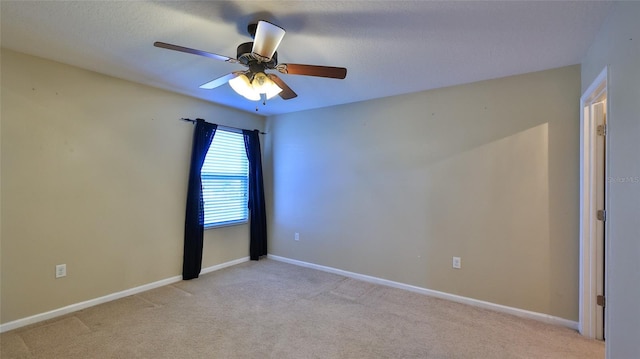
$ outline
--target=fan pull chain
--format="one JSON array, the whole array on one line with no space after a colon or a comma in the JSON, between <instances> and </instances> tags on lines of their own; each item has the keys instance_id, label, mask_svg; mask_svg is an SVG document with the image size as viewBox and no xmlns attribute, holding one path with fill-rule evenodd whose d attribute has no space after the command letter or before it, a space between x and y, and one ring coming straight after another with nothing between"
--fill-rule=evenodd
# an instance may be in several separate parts
<instances>
[{"instance_id":1,"label":"fan pull chain","mask_svg":"<svg viewBox=\"0 0 640 359\"><path fill-rule=\"evenodd\" d=\"M260 95L262 102L263 106L266 106L266 102L267 100L266 95L265 93L261 93ZM255 111L257 112L259 111L259 107L257 105Z\"/></svg>"}]
</instances>

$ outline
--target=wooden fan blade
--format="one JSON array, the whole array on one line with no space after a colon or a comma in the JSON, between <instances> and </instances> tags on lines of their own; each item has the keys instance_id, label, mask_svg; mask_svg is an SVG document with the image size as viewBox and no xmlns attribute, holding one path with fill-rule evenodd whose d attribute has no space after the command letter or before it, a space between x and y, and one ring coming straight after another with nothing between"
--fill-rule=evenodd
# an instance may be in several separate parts
<instances>
[{"instance_id":1,"label":"wooden fan blade","mask_svg":"<svg viewBox=\"0 0 640 359\"><path fill-rule=\"evenodd\" d=\"M193 54L210 58L227 62L232 63L238 63L238 60L225 56L194 49L162 42L154 42L155 47L163 48L176 51Z\"/></svg>"},{"instance_id":2,"label":"wooden fan blade","mask_svg":"<svg viewBox=\"0 0 640 359\"><path fill-rule=\"evenodd\" d=\"M297 97L297 94L282 80L276 75L274 74L268 74L267 76L277 85L283 90L278 95L284 100L288 100Z\"/></svg>"},{"instance_id":3,"label":"wooden fan blade","mask_svg":"<svg viewBox=\"0 0 640 359\"><path fill-rule=\"evenodd\" d=\"M277 70L282 73L286 74L301 75L321 77L340 79L344 79L346 77L347 69L345 68L339 67L319 66L315 65L293 64L281 64L277 66Z\"/></svg>"},{"instance_id":4,"label":"wooden fan blade","mask_svg":"<svg viewBox=\"0 0 640 359\"><path fill-rule=\"evenodd\" d=\"M225 84L232 79L242 74L242 72L234 72L220 77L204 84L199 87L202 89L213 89L220 86Z\"/></svg>"}]
</instances>

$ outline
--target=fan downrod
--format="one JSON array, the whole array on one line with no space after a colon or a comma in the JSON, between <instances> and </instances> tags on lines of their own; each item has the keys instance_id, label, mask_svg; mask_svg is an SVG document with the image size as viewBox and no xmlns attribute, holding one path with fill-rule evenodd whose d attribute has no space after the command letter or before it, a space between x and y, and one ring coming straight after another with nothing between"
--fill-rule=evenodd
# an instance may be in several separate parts
<instances>
[{"instance_id":1,"label":"fan downrod","mask_svg":"<svg viewBox=\"0 0 640 359\"><path fill-rule=\"evenodd\" d=\"M247 30L252 39L256 38L255 37L256 32L257 28L257 23L251 23L247 25Z\"/></svg>"}]
</instances>

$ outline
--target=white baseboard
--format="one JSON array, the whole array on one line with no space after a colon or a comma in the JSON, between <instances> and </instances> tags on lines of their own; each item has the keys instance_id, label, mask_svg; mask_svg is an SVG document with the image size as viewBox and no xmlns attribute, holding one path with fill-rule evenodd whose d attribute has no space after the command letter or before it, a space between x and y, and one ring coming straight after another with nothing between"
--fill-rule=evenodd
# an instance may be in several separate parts
<instances>
[{"instance_id":1,"label":"white baseboard","mask_svg":"<svg viewBox=\"0 0 640 359\"><path fill-rule=\"evenodd\" d=\"M232 266L242 263L247 262L251 259L248 255L247 257L245 257L230 261L216 265L205 268L201 270L200 275L205 274L223 269Z\"/></svg>"},{"instance_id":2,"label":"white baseboard","mask_svg":"<svg viewBox=\"0 0 640 359\"><path fill-rule=\"evenodd\" d=\"M576 330L578 329L578 322L550 315L511 307L484 301L429 289L384 279L356 273L334 268L269 254L268 258L279 261L336 274L368 282L410 291L435 297L473 306L509 314L516 316L535 320L551 324L567 327Z\"/></svg>"},{"instance_id":3,"label":"white baseboard","mask_svg":"<svg viewBox=\"0 0 640 359\"><path fill-rule=\"evenodd\" d=\"M334 268L269 254L268 258L279 261L336 274L368 282L410 291L435 297L469 305L548 323L562 326L577 330L579 326L577 322L549 315L506 306L420 287ZM0 325L0 333L8 331L39 322L51 319L77 311L118 299L181 281L182 276L175 276L158 281L86 301L77 303L43 313L20 319ZM201 269L201 275L249 261L249 256Z\"/></svg>"},{"instance_id":4,"label":"white baseboard","mask_svg":"<svg viewBox=\"0 0 640 359\"><path fill-rule=\"evenodd\" d=\"M0 324L0 333L8 331L39 322L51 319L74 312L111 301L129 296L167 285L178 282L182 280L182 276L179 275L125 290L89 300L73 304L67 306L31 316L2 324ZM201 270L200 274L205 274L238 264L249 261L249 257L246 257L208 267Z\"/></svg>"}]
</instances>

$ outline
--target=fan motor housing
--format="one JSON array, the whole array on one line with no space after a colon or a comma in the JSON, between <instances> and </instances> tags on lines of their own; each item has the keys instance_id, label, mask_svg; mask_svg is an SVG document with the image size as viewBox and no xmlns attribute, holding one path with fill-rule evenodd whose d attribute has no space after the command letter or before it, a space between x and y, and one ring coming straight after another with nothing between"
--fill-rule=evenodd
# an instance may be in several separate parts
<instances>
[{"instance_id":1,"label":"fan motor housing","mask_svg":"<svg viewBox=\"0 0 640 359\"><path fill-rule=\"evenodd\" d=\"M250 66L251 64L259 61L251 55L253 46L253 42L248 42L240 44L237 48L237 55L236 57L239 62L245 65ZM269 62L262 62L265 68L272 69L277 65L277 51L276 51Z\"/></svg>"}]
</instances>

